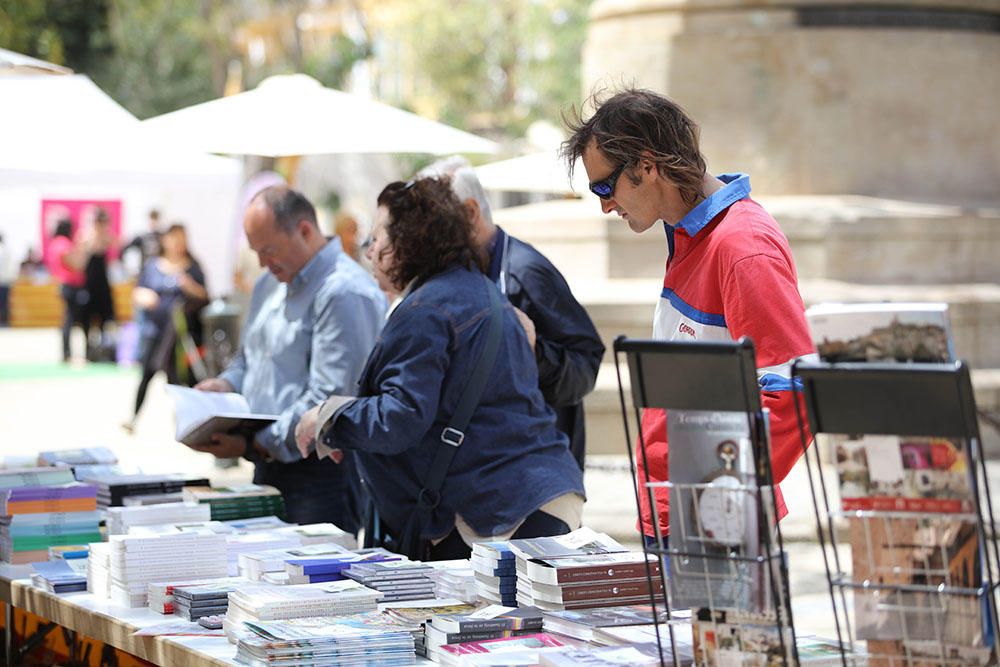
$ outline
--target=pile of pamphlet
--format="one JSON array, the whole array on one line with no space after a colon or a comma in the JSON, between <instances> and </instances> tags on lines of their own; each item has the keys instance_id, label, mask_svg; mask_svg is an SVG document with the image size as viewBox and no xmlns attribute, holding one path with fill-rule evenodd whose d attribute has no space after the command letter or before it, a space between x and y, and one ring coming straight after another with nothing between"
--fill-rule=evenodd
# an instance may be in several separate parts
<instances>
[{"instance_id":1,"label":"pile of pamphlet","mask_svg":"<svg viewBox=\"0 0 1000 667\"><path fill-rule=\"evenodd\" d=\"M284 503L279 490L267 485L246 484L232 487L188 486L183 489L184 499L189 502L204 503L210 506L212 520L232 520L268 516L276 516L280 517L284 515Z\"/></svg>"},{"instance_id":2,"label":"pile of pamphlet","mask_svg":"<svg viewBox=\"0 0 1000 667\"><path fill-rule=\"evenodd\" d=\"M32 584L37 587L52 593L59 594L69 592L85 591L87 587L86 559L75 559L67 560L57 559L57 560L34 563L33 567L35 571L31 576Z\"/></svg>"},{"instance_id":3,"label":"pile of pamphlet","mask_svg":"<svg viewBox=\"0 0 1000 667\"><path fill-rule=\"evenodd\" d=\"M381 606L384 614L398 622L414 628L414 633L415 650L418 655L426 657L425 627L435 615L459 615L472 613L478 608L479 604L471 604L452 599L430 599L430 600L387 603Z\"/></svg>"},{"instance_id":4,"label":"pile of pamphlet","mask_svg":"<svg viewBox=\"0 0 1000 667\"><path fill-rule=\"evenodd\" d=\"M434 614L426 625L425 629L427 654L429 658L442 663L449 659L445 646L476 642L537 633L542 630L543 618L541 611L531 607L516 608L497 605L491 605L470 613L454 614Z\"/></svg>"},{"instance_id":5,"label":"pile of pamphlet","mask_svg":"<svg viewBox=\"0 0 1000 667\"><path fill-rule=\"evenodd\" d=\"M324 557L316 557L310 556L285 560L285 569L288 584L320 583L330 581L337 581L347 578L346 572L352 567L361 563L374 563L390 561L398 561L404 558L380 548L364 549L344 554L335 554Z\"/></svg>"},{"instance_id":6,"label":"pile of pamphlet","mask_svg":"<svg viewBox=\"0 0 1000 667\"><path fill-rule=\"evenodd\" d=\"M183 499L181 493L185 486L206 486L210 482L205 478L193 477L180 473L171 474L99 474L88 477L84 480L98 486L97 501L98 507L102 509L130 504L125 499L136 498L155 497L157 502L179 501Z\"/></svg>"},{"instance_id":7,"label":"pile of pamphlet","mask_svg":"<svg viewBox=\"0 0 1000 667\"><path fill-rule=\"evenodd\" d=\"M149 609L160 614L173 614L175 609L174 600L174 590L179 587L189 587L205 585L228 585L233 586L246 583L245 579L238 577L221 578L197 580L176 580L169 582L150 582L147 589L148 605ZM226 601L228 605L228 595Z\"/></svg>"},{"instance_id":8,"label":"pile of pamphlet","mask_svg":"<svg viewBox=\"0 0 1000 667\"><path fill-rule=\"evenodd\" d=\"M374 562L368 561L356 563L344 572L346 576L369 587L380 591L384 594L383 602L434 598L434 582L428 575L434 568L426 563L396 560L385 562Z\"/></svg>"},{"instance_id":9,"label":"pile of pamphlet","mask_svg":"<svg viewBox=\"0 0 1000 667\"><path fill-rule=\"evenodd\" d=\"M238 574L251 581L263 581L276 584L288 584L288 575L286 569L286 560L320 559L351 554L348 548L336 542L330 542L299 546L242 553L238 556Z\"/></svg>"},{"instance_id":10,"label":"pile of pamphlet","mask_svg":"<svg viewBox=\"0 0 1000 667\"><path fill-rule=\"evenodd\" d=\"M117 604L130 607L147 606L148 583L184 578L191 579L223 578L227 573L226 548L226 536L212 533L176 533L150 537L141 537L116 535L109 538L110 552L111 600Z\"/></svg>"},{"instance_id":11,"label":"pile of pamphlet","mask_svg":"<svg viewBox=\"0 0 1000 667\"><path fill-rule=\"evenodd\" d=\"M70 466L76 479L81 480L97 474L119 473L117 456L109 448L97 446L74 449L46 451L38 453L38 465L55 466Z\"/></svg>"},{"instance_id":12,"label":"pile of pamphlet","mask_svg":"<svg viewBox=\"0 0 1000 667\"><path fill-rule=\"evenodd\" d=\"M49 559L49 548L54 546L81 545L100 539L99 516L96 510L96 488L92 485L75 482L70 469L63 467L0 472L0 559L9 563L27 563Z\"/></svg>"},{"instance_id":13,"label":"pile of pamphlet","mask_svg":"<svg viewBox=\"0 0 1000 667\"><path fill-rule=\"evenodd\" d=\"M515 636L445 645L440 647L440 651L430 655L442 665L453 666L472 664L534 665L538 663L540 655L548 650L567 646L564 642L555 636L544 633L533 633ZM482 656L487 662L479 662L474 656Z\"/></svg>"},{"instance_id":14,"label":"pile of pamphlet","mask_svg":"<svg viewBox=\"0 0 1000 667\"><path fill-rule=\"evenodd\" d=\"M204 616L219 615L225 614L228 608L228 594L237 587L237 583L229 581L225 582L177 586L173 587L173 613L189 621L196 621Z\"/></svg>"},{"instance_id":15,"label":"pile of pamphlet","mask_svg":"<svg viewBox=\"0 0 1000 667\"><path fill-rule=\"evenodd\" d=\"M371 614L345 617L304 618L280 621L247 622L244 629L237 632L237 660L246 664L263 667L278 664L286 667L376 665L407 665L415 662L413 638L409 628L398 626L385 616Z\"/></svg>"},{"instance_id":16,"label":"pile of pamphlet","mask_svg":"<svg viewBox=\"0 0 1000 667\"><path fill-rule=\"evenodd\" d=\"M382 594L352 580L343 580L326 583L279 586L252 583L240 587L229 594L229 604L224 625L227 635L233 640L235 631L246 621L274 620L347 614L375 611Z\"/></svg>"},{"instance_id":17,"label":"pile of pamphlet","mask_svg":"<svg viewBox=\"0 0 1000 667\"><path fill-rule=\"evenodd\" d=\"M111 545L106 542L89 544L89 556L87 560L87 591L99 598L104 599L110 598L111 592L111 578L110 567Z\"/></svg>"},{"instance_id":18,"label":"pile of pamphlet","mask_svg":"<svg viewBox=\"0 0 1000 667\"><path fill-rule=\"evenodd\" d=\"M488 602L511 607L517 606L517 573L514 553L507 542L483 542L472 545L471 564L477 584L477 590L480 597Z\"/></svg>"},{"instance_id":19,"label":"pile of pamphlet","mask_svg":"<svg viewBox=\"0 0 1000 667\"><path fill-rule=\"evenodd\" d=\"M127 534L132 527L168 524L174 524L209 521L211 512L208 506L191 503L166 503L143 506L109 507L106 511L106 519L107 531L109 535Z\"/></svg>"},{"instance_id":20,"label":"pile of pamphlet","mask_svg":"<svg viewBox=\"0 0 1000 667\"><path fill-rule=\"evenodd\" d=\"M434 597L444 599L456 599L466 602L477 602L479 599L475 573L472 568L469 560L452 560L450 561L438 561L429 563L433 568L427 575L434 581Z\"/></svg>"}]
</instances>

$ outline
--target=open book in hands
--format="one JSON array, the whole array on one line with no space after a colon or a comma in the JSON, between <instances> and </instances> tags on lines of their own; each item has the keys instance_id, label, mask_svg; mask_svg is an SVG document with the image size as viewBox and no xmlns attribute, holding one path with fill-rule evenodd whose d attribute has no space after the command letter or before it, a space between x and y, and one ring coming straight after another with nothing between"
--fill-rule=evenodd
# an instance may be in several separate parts
<instances>
[{"instance_id":1,"label":"open book in hands","mask_svg":"<svg viewBox=\"0 0 1000 667\"><path fill-rule=\"evenodd\" d=\"M278 419L279 415L256 414L252 413L245 398L237 393L208 392L175 385L168 385L166 389L175 402L176 430L175 436L178 441L188 445L210 445L212 434L219 433L253 435Z\"/></svg>"}]
</instances>

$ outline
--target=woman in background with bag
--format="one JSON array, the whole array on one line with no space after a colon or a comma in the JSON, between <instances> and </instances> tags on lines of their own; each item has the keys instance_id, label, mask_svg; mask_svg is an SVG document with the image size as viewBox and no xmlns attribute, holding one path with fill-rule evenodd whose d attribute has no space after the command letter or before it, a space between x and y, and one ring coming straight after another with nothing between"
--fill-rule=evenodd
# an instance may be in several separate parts
<instances>
[{"instance_id":1,"label":"woman in background with bag","mask_svg":"<svg viewBox=\"0 0 1000 667\"><path fill-rule=\"evenodd\" d=\"M359 397L332 397L303 416L295 433L304 456L312 451L338 459L355 452L360 460L362 475L377 508L383 545L419 560L469 558L472 542L562 534L579 527L584 495L581 473L538 388L537 366L525 333L513 309L481 271L483 259L474 248L470 220L446 181L429 178L386 186L379 198L372 243L367 252L379 282L389 282L402 297L390 316L361 377Z\"/></svg>"},{"instance_id":2,"label":"woman in background with bag","mask_svg":"<svg viewBox=\"0 0 1000 667\"><path fill-rule=\"evenodd\" d=\"M201 344L202 327L199 314L208 301L205 277L200 265L189 252L186 233L182 225L173 223L161 237L160 256L148 260L144 266L133 294L134 305L146 314L141 320L139 358L142 365L142 376L137 390L133 418L122 426L131 433L144 401L149 382L158 371L165 371L168 383L193 385L198 379L194 371L201 360L196 348Z\"/></svg>"}]
</instances>

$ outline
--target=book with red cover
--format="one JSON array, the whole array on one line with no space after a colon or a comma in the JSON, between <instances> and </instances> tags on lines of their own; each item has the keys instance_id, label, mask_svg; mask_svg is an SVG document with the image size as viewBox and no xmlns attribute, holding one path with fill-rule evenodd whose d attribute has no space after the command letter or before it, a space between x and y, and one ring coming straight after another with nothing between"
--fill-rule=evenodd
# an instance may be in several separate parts
<instances>
[{"instance_id":1,"label":"book with red cover","mask_svg":"<svg viewBox=\"0 0 1000 667\"><path fill-rule=\"evenodd\" d=\"M526 573L533 582L556 585L643 578L647 576L658 577L660 569L659 560L653 555L636 552L594 554L549 558L528 559Z\"/></svg>"}]
</instances>

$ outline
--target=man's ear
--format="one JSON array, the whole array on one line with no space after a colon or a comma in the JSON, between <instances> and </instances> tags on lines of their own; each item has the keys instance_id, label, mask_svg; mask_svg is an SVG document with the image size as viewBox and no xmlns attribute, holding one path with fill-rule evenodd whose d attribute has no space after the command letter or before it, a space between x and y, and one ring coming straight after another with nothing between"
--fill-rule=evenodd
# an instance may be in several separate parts
<instances>
[{"instance_id":1,"label":"man's ear","mask_svg":"<svg viewBox=\"0 0 1000 667\"><path fill-rule=\"evenodd\" d=\"M312 224L309 220L301 219L298 223L298 230L301 234L303 239L307 241L311 240L313 236L318 231L316 226Z\"/></svg>"},{"instance_id":2,"label":"man's ear","mask_svg":"<svg viewBox=\"0 0 1000 667\"><path fill-rule=\"evenodd\" d=\"M642 172L651 174L658 173L658 168L651 152L647 150L641 152L638 168Z\"/></svg>"},{"instance_id":3,"label":"man's ear","mask_svg":"<svg viewBox=\"0 0 1000 667\"><path fill-rule=\"evenodd\" d=\"M480 206L477 201L473 198L465 199L464 205L474 226L479 219L481 212Z\"/></svg>"}]
</instances>

